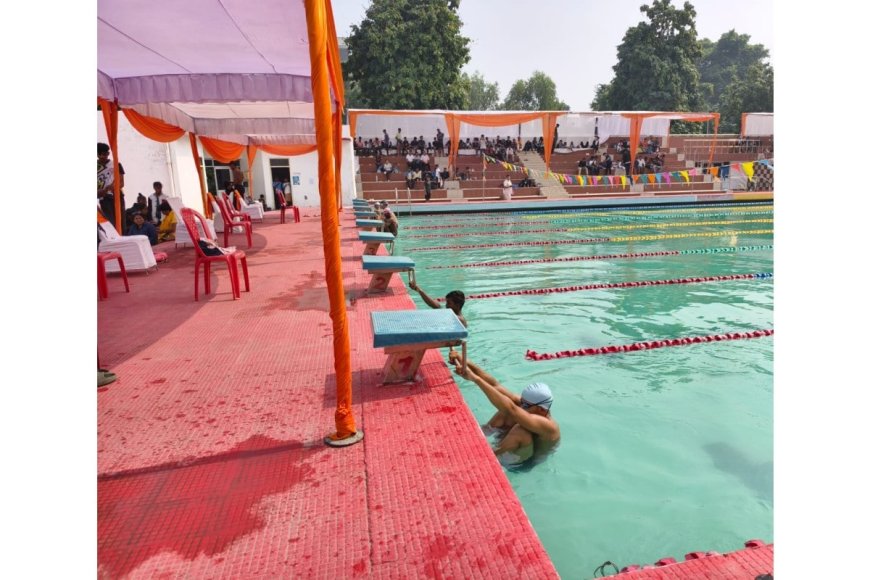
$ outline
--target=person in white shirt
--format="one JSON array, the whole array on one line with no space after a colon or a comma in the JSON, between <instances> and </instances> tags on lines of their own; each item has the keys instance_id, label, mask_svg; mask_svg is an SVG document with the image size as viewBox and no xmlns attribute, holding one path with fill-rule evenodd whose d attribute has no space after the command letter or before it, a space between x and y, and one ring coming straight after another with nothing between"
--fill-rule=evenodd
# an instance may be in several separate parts
<instances>
[{"instance_id":1,"label":"person in white shirt","mask_svg":"<svg viewBox=\"0 0 870 580\"><path fill-rule=\"evenodd\" d=\"M503 184L502 199L510 202L513 189L513 185L509 174L506 174Z\"/></svg>"}]
</instances>

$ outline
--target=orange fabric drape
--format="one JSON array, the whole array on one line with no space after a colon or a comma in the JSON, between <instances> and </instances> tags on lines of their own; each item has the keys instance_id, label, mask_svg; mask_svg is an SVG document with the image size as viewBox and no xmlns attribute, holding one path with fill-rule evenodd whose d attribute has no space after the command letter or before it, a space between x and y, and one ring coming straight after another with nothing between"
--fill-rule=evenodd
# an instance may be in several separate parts
<instances>
[{"instance_id":1,"label":"orange fabric drape","mask_svg":"<svg viewBox=\"0 0 870 580\"><path fill-rule=\"evenodd\" d=\"M334 99L337 104L337 110L343 111L345 101L343 89L344 87L341 65L340 52L338 44L338 39L333 18L327 18L327 64L329 71L331 85L334 95ZM329 16L333 14L331 0L325 0L325 8Z\"/></svg>"},{"instance_id":2,"label":"orange fabric drape","mask_svg":"<svg viewBox=\"0 0 870 580\"><path fill-rule=\"evenodd\" d=\"M256 146L261 150L272 155L291 156L301 155L313 152L317 150L317 145L265 145L261 144Z\"/></svg>"},{"instance_id":3,"label":"orange fabric drape","mask_svg":"<svg viewBox=\"0 0 870 580\"><path fill-rule=\"evenodd\" d=\"M196 140L197 136L193 133L189 133L189 138L192 152L197 169L201 191L204 213L207 218L213 218L213 211L211 205L207 200L205 179L203 169L202 161L199 154Z\"/></svg>"},{"instance_id":4,"label":"orange fabric drape","mask_svg":"<svg viewBox=\"0 0 870 580\"><path fill-rule=\"evenodd\" d=\"M305 5L310 56L312 89L315 112L315 128L317 140L319 191L321 202L321 226L325 263L325 271L333 333L333 349L336 378L336 401L335 422L336 432L329 437L335 440L345 439L357 433L352 412L352 381L350 363L350 343L341 266L341 251L337 209L334 196L335 188L335 172L331 101L329 87L329 72L327 68L327 23L332 14L327 14L325 0L305 0Z\"/></svg>"},{"instance_id":5,"label":"orange fabric drape","mask_svg":"<svg viewBox=\"0 0 870 580\"><path fill-rule=\"evenodd\" d=\"M714 113L713 122L714 120L714 136L711 144L708 162L708 167L712 167L714 153L716 144L718 137L718 130L720 117L720 113Z\"/></svg>"},{"instance_id":6,"label":"orange fabric drape","mask_svg":"<svg viewBox=\"0 0 870 580\"><path fill-rule=\"evenodd\" d=\"M336 109L333 113L332 119L333 129L334 164L335 166L335 189L336 203L337 207L336 211L340 212L342 205L341 190L342 192L341 175L342 145L342 134L341 111L338 107L338 103L336 103Z\"/></svg>"},{"instance_id":7,"label":"orange fabric drape","mask_svg":"<svg viewBox=\"0 0 870 580\"><path fill-rule=\"evenodd\" d=\"M158 118L142 115L131 109L123 109L123 112L129 122L139 133L152 140L165 143L176 141L184 135L185 131L178 127L166 123Z\"/></svg>"},{"instance_id":8,"label":"orange fabric drape","mask_svg":"<svg viewBox=\"0 0 870 580\"><path fill-rule=\"evenodd\" d=\"M111 102L104 99L98 99L98 104L100 105L103 116L111 151L114 175L115 177L113 182L114 188L115 222L115 227L120 235L124 235L122 224L120 185L120 175L118 145L117 137L118 119L118 106L116 102Z\"/></svg>"},{"instance_id":9,"label":"orange fabric drape","mask_svg":"<svg viewBox=\"0 0 870 580\"><path fill-rule=\"evenodd\" d=\"M544 159L547 170L550 170L550 164L553 147L554 136L557 119L560 114L556 113L547 113L543 120Z\"/></svg>"},{"instance_id":10,"label":"orange fabric drape","mask_svg":"<svg viewBox=\"0 0 870 580\"><path fill-rule=\"evenodd\" d=\"M223 163L228 163L240 158L245 149L244 145L239 144L206 137L200 135L199 139L202 144L205 151L214 159Z\"/></svg>"},{"instance_id":11,"label":"orange fabric drape","mask_svg":"<svg viewBox=\"0 0 870 580\"><path fill-rule=\"evenodd\" d=\"M252 180L253 172L252 170L255 157L258 149L256 145L249 144L246 148L246 152L248 164L247 178L248 182L248 188L247 190L252 200L253 198L253 178Z\"/></svg>"}]
</instances>

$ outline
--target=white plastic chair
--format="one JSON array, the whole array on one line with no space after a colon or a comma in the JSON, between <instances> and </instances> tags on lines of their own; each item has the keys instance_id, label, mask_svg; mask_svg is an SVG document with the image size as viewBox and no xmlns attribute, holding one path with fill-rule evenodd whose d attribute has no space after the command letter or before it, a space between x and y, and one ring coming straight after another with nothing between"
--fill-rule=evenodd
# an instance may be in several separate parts
<instances>
[{"instance_id":1,"label":"white plastic chair","mask_svg":"<svg viewBox=\"0 0 870 580\"><path fill-rule=\"evenodd\" d=\"M194 245L187 230L183 225L181 221L181 209L185 207L180 197L167 197L166 200L172 208L178 222L176 229L175 242L176 248L179 245ZM210 231L211 238L216 238L215 226L213 220L207 219L205 221ZM200 230L200 236L205 237L204 232Z\"/></svg>"},{"instance_id":2,"label":"white plastic chair","mask_svg":"<svg viewBox=\"0 0 870 580\"><path fill-rule=\"evenodd\" d=\"M250 216L251 220L258 220L262 222L264 219L264 211L262 203L259 200L252 203L247 203L243 196L240 196L241 210L245 214Z\"/></svg>"},{"instance_id":3,"label":"white plastic chair","mask_svg":"<svg viewBox=\"0 0 870 580\"><path fill-rule=\"evenodd\" d=\"M98 252L117 252L121 254L127 271L146 271L158 266L148 237L144 235L120 236L112 224L107 221L99 224L103 231L98 230L99 245L98 243ZM106 272L119 272L120 268L117 260L106 262Z\"/></svg>"}]
</instances>

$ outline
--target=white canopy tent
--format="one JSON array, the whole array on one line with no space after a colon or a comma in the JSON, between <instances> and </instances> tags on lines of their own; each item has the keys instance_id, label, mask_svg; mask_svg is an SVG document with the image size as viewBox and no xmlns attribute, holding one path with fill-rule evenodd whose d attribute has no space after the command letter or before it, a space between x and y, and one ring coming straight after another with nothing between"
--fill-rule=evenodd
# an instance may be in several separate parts
<instances>
[{"instance_id":1,"label":"white canopy tent","mask_svg":"<svg viewBox=\"0 0 870 580\"><path fill-rule=\"evenodd\" d=\"M743 113L741 121L741 136L772 136L774 127L774 113Z\"/></svg>"}]
</instances>

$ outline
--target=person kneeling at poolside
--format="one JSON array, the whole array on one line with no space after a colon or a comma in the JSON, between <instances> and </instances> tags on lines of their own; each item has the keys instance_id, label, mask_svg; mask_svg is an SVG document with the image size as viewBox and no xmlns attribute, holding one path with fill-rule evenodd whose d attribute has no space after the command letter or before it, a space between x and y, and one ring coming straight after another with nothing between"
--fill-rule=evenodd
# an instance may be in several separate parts
<instances>
[{"instance_id":1,"label":"person kneeling at poolside","mask_svg":"<svg viewBox=\"0 0 870 580\"><path fill-rule=\"evenodd\" d=\"M525 387L520 395L513 393L500 384L494 377L469 360L463 374L462 355L455 351L449 353L449 361L455 365L456 374L473 382L479 387L497 410L485 427L505 433L494 450L502 465L516 466L528 460L536 453L540 454L550 450L557 444L560 438L560 428L549 412L554 399L549 387L543 383L533 383Z\"/></svg>"},{"instance_id":2,"label":"person kneeling at poolside","mask_svg":"<svg viewBox=\"0 0 870 580\"><path fill-rule=\"evenodd\" d=\"M445 303L446 307L454 312L461 323L467 328L467 322L462 314L462 308L465 302L465 296L463 291L455 290L448 293L445 297ZM418 292L426 304L432 308L438 309L443 307L439 303L430 297L415 283L410 283L410 288Z\"/></svg>"}]
</instances>

